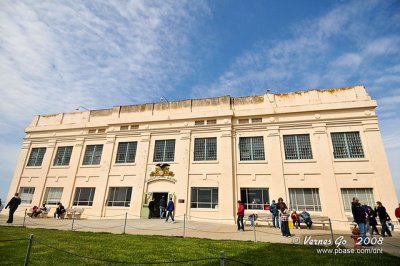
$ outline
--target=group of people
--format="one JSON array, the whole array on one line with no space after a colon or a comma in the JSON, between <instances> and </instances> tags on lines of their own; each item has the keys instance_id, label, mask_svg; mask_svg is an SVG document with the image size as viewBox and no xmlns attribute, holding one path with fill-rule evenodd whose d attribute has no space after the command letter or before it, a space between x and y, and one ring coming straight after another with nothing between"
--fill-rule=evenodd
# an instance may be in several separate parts
<instances>
[{"instance_id":1,"label":"group of people","mask_svg":"<svg viewBox=\"0 0 400 266\"><path fill-rule=\"evenodd\" d=\"M359 234L361 238L360 243L364 246L368 246L372 244L366 242L366 235L368 231L371 236L375 233L383 237L387 236L392 237L391 230L393 230L393 225L390 217L385 208L380 201L377 201L374 209L371 207L366 205L362 205L357 197L354 197L351 206L354 221L357 225ZM395 211L396 218L400 221L400 203L399 206ZM381 233L377 228L377 219L378 217L381 224Z\"/></svg>"},{"instance_id":2,"label":"group of people","mask_svg":"<svg viewBox=\"0 0 400 266\"><path fill-rule=\"evenodd\" d=\"M32 209L32 212L30 216L31 218L35 218L39 215L43 213L47 213L48 211L48 209L45 204L42 204L42 207L39 208L39 207L35 205Z\"/></svg>"},{"instance_id":3,"label":"group of people","mask_svg":"<svg viewBox=\"0 0 400 266\"><path fill-rule=\"evenodd\" d=\"M174 224L175 223L174 216L174 212L175 208L174 203L171 196L171 199L170 197L168 202L166 205L166 201L165 196L162 196L159 202L159 213L160 219L161 219L165 218L167 223L170 217ZM151 200L148 205L149 212L148 219L152 219L155 215L155 210L156 212L154 199L151 199Z\"/></svg>"}]
</instances>

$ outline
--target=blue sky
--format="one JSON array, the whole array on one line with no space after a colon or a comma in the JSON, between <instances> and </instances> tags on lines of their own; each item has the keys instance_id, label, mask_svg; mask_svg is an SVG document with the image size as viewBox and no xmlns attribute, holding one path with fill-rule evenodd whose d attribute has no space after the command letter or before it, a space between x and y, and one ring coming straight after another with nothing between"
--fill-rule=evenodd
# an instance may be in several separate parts
<instances>
[{"instance_id":1,"label":"blue sky","mask_svg":"<svg viewBox=\"0 0 400 266\"><path fill-rule=\"evenodd\" d=\"M400 105L400 2L395 0L329 1L298 0L262 1L217 0L211 1L51 1L0 1L0 197L4 200L13 174L24 135L24 129L36 114L47 114L74 111L77 106L84 106L91 109L110 108L111 106L159 101L161 94L171 100L226 95L236 96L262 94L269 88L276 93L316 88L332 88L360 84L365 85L370 95L379 102L378 112L382 134L398 195L400 195L400 140L400 119L397 113Z\"/></svg>"}]
</instances>

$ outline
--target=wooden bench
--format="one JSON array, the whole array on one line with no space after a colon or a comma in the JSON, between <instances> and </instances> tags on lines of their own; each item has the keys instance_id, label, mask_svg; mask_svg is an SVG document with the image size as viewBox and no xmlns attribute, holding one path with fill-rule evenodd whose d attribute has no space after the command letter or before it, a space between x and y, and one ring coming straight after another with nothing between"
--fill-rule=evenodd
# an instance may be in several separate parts
<instances>
[{"instance_id":1,"label":"wooden bench","mask_svg":"<svg viewBox=\"0 0 400 266\"><path fill-rule=\"evenodd\" d=\"M256 226L261 225L272 226L273 222L272 221L272 214L270 211L260 210L247 210L245 211L244 222L246 224L251 224L251 221L249 220L249 216L253 214L257 214L258 216L254 223Z\"/></svg>"},{"instance_id":2,"label":"wooden bench","mask_svg":"<svg viewBox=\"0 0 400 266\"><path fill-rule=\"evenodd\" d=\"M67 208L64 214L67 217L66 218L71 219L75 217L75 219L80 219L82 214L84 211L84 209L82 208ZM64 217L62 217L64 218L66 217Z\"/></svg>"},{"instance_id":3,"label":"wooden bench","mask_svg":"<svg viewBox=\"0 0 400 266\"><path fill-rule=\"evenodd\" d=\"M312 221L312 225L314 226L315 225L322 225L323 229L325 229L325 225L329 225L329 217L325 216L313 216L315 217L311 217Z\"/></svg>"},{"instance_id":4,"label":"wooden bench","mask_svg":"<svg viewBox=\"0 0 400 266\"><path fill-rule=\"evenodd\" d=\"M49 213L51 209L50 207L46 207L47 209L47 211L43 211L36 216L36 218L48 218L48 213ZM30 217L31 217L33 212L33 208L32 208L28 211L27 211L26 215Z\"/></svg>"}]
</instances>

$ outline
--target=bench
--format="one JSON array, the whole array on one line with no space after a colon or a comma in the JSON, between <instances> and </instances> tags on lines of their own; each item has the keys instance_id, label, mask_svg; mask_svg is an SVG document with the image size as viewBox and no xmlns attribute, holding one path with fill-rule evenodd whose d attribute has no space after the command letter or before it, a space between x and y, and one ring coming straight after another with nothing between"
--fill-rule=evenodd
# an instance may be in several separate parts
<instances>
[{"instance_id":1,"label":"bench","mask_svg":"<svg viewBox=\"0 0 400 266\"><path fill-rule=\"evenodd\" d=\"M314 226L315 225L322 225L323 229L325 229L325 225L329 225L329 217L325 216L313 216L315 217L311 217L312 221L312 225Z\"/></svg>"},{"instance_id":2,"label":"bench","mask_svg":"<svg viewBox=\"0 0 400 266\"><path fill-rule=\"evenodd\" d=\"M49 213L51 208L50 207L46 207L47 209L47 211L43 211L36 216L36 218L48 218L48 213ZM29 217L31 217L33 212L33 208L31 208L31 209L27 211L26 215Z\"/></svg>"},{"instance_id":3,"label":"bench","mask_svg":"<svg viewBox=\"0 0 400 266\"><path fill-rule=\"evenodd\" d=\"M258 216L254 223L257 227L257 225L261 225L272 226L273 222L272 221L272 214L270 211L258 210L246 210L245 212L244 219L244 223L247 224L251 225L251 221L249 220L249 216L253 214L257 214Z\"/></svg>"},{"instance_id":4,"label":"bench","mask_svg":"<svg viewBox=\"0 0 400 266\"><path fill-rule=\"evenodd\" d=\"M65 216L61 218L65 218L71 219L75 217L75 219L80 219L82 214L84 211L84 209L82 208L67 208L65 212L65 213L62 214Z\"/></svg>"}]
</instances>

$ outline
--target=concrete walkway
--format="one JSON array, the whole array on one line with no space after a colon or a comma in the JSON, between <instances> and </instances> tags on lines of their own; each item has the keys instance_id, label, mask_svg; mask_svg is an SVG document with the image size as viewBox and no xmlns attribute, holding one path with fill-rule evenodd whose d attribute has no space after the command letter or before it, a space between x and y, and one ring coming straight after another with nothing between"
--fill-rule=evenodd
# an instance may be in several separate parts
<instances>
[{"instance_id":1,"label":"concrete walkway","mask_svg":"<svg viewBox=\"0 0 400 266\"><path fill-rule=\"evenodd\" d=\"M119 234L125 231L127 234L146 235L180 236L202 238L224 240L255 241L264 242L294 244L309 244L315 240L326 241L331 241L331 235L329 230L314 229L310 230L306 229L291 229L292 237L290 238L282 237L279 229L269 227L261 226L254 228L247 226L244 232L238 232L235 224L222 224L211 221L183 221L183 217L176 217L175 223L167 222L163 219L127 219L125 224L125 219L103 219L59 220L51 218L25 218L25 223L23 217L15 217L13 225L6 225L7 213L3 211L0 216L0 224L4 226L22 226L24 223L27 228L43 228L65 230L100 232L109 232ZM400 233L396 230L391 237L384 237L382 245L376 245L370 249L378 249L382 248L383 251L400 257ZM348 231L334 231L333 242L345 243L345 248L354 248L354 241L350 237L350 230Z\"/></svg>"}]
</instances>

